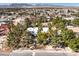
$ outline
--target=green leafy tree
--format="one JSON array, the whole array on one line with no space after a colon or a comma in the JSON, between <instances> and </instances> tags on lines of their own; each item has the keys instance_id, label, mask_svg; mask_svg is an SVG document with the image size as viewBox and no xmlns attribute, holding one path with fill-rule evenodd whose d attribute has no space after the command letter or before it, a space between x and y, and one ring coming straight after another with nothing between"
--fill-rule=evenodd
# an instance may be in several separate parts
<instances>
[{"instance_id":1,"label":"green leafy tree","mask_svg":"<svg viewBox=\"0 0 79 59\"><path fill-rule=\"evenodd\" d=\"M8 44L10 47L14 47L14 48L16 47L17 48L20 46L18 45L20 43L20 38L21 38L22 32L24 30L21 27L23 27L20 24L17 24L17 26L15 26L13 25L11 26L10 31L9 30L8 39L7 39L9 44ZM13 44L11 45L11 44ZM12 46L12 45L14 45ZM13 43L12 43L13 42Z\"/></svg>"},{"instance_id":2,"label":"green leafy tree","mask_svg":"<svg viewBox=\"0 0 79 59\"><path fill-rule=\"evenodd\" d=\"M68 44L69 42L70 44L70 40L74 38L76 38L75 33L71 30L69 30L65 28L66 29L62 29L61 34L63 40L66 44L67 46Z\"/></svg>"},{"instance_id":3,"label":"green leafy tree","mask_svg":"<svg viewBox=\"0 0 79 59\"><path fill-rule=\"evenodd\" d=\"M47 37L48 39L47 33L42 32L38 32L37 35L37 42L40 44L45 44L46 42Z\"/></svg>"},{"instance_id":4,"label":"green leafy tree","mask_svg":"<svg viewBox=\"0 0 79 59\"><path fill-rule=\"evenodd\" d=\"M73 51L78 52L79 52L79 38L75 38L71 40L69 44L69 46Z\"/></svg>"},{"instance_id":5,"label":"green leafy tree","mask_svg":"<svg viewBox=\"0 0 79 59\"><path fill-rule=\"evenodd\" d=\"M43 15L44 16L40 16L40 19L42 23L47 21L46 17Z\"/></svg>"},{"instance_id":6,"label":"green leafy tree","mask_svg":"<svg viewBox=\"0 0 79 59\"><path fill-rule=\"evenodd\" d=\"M57 18L52 20L52 25L59 29L64 28L65 28L66 22L65 20L62 20L62 18L56 17Z\"/></svg>"},{"instance_id":7,"label":"green leafy tree","mask_svg":"<svg viewBox=\"0 0 79 59\"><path fill-rule=\"evenodd\" d=\"M52 24L50 23L48 23L48 35L51 39L53 33L52 26Z\"/></svg>"},{"instance_id":8,"label":"green leafy tree","mask_svg":"<svg viewBox=\"0 0 79 59\"><path fill-rule=\"evenodd\" d=\"M31 34L26 31L29 26L30 23L28 19L25 19L25 23L23 24L19 24L19 22L16 26L13 24L9 24L9 32L7 36L8 46L14 48L18 48L26 46L27 42L29 44L31 44L32 40L33 42L32 38L33 38ZM25 43L24 44L24 42L25 42Z\"/></svg>"},{"instance_id":9,"label":"green leafy tree","mask_svg":"<svg viewBox=\"0 0 79 59\"><path fill-rule=\"evenodd\" d=\"M72 22L73 25L78 26L79 26L79 19L74 19Z\"/></svg>"}]
</instances>

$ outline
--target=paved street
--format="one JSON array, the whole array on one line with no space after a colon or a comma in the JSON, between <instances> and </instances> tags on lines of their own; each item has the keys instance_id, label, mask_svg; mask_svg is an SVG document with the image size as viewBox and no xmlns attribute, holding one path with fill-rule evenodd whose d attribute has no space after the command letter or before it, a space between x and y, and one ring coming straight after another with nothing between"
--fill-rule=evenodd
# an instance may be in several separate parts
<instances>
[{"instance_id":1,"label":"paved street","mask_svg":"<svg viewBox=\"0 0 79 59\"><path fill-rule=\"evenodd\" d=\"M25 52L23 53L11 53L10 56L71 56L73 55L69 55L68 53L58 53L46 52Z\"/></svg>"},{"instance_id":2,"label":"paved street","mask_svg":"<svg viewBox=\"0 0 79 59\"><path fill-rule=\"evenodd\" d=\"M9 55L11 56L67 56L67 54L63 53L52 53L42 52L38 53L40 52L36 53L35 54L35 55L32 54L34 53L28 52L24 52L26 53L13 53Z\"/></svg>"},{"instance_id":3,"label":"paved street","mask_svg":"<svg viewBox=\"0 0 79 59\"><path fill-rule=\"evenodd\" d=\"M57 53L45 52L38 52L40 53L36 53L35 56L67 56L67 54L63 53Z\"/></svg>"},{"instance_id":4,"label":"paved street","mask_svg":"<svg viewBox=\"0 0 79 59\"><path fill-rule=\"evenodd\" d=\"M39 51L33 50L35 51L31 50L25 50L23 51L14 51L10 53L10 56L72 56L74 55L69 53L63 52L51 51L46 51L42 50L42 51L37 50Z\"/></svg>"},{"instance_id":5,"label":"paved street","mask_svg":"<svg viewBox=\"0 0 79 59\"><path fill-rule=\"evenodd\" d=\"M12 53L8 56L32 56L32 52L25 52L23 53Z\"/></svg>"},{"instance_id":6,"label":"paved street","mask_svg":"<svg viewBox=\"0 0 79 59\"><path fill-rule=\"evenodd\" d=\"M9 53L0 52L0 56L9 56Z\"/></svg>"},{"instance_id":7,"label":"paved street","mask_svg":"<svg viewBox=\"0 0 79 59\"><path fill-rule=\"evenodd\" d=\"M79 54L77 54L65 51L64 49L60 50L13 50L12 52L8 53L4 53L0 52L0 56L78 56Z\"/></svg>"}]
</instances>

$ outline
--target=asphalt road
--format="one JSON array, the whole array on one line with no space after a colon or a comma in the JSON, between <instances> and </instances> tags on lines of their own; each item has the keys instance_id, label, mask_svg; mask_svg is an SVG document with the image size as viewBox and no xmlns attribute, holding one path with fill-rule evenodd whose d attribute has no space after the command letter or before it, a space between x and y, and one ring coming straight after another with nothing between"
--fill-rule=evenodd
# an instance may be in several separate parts
<instances>
[{"instance_id":1,"label":"asphalt road","mask_svg":"<svg viewBox=\"0 0 79 59\"><path fill-rule=\"evenodd\" d=\"M8 56L32 56L32 52L25 52L23 53L12 53Z\"/></svg>"},{"instance_id":2,"label":"asphalt road","mask_svg":"<svg viewBox=\"0 0 79 59\"><path fill-rule=\"evenodd\" d=\"M35 56L67 56L67 54L63 53L56 53L44 52L40 53L42 52L38 53L36 53Z\"/></svg>"},{"instance_id":3,"label":"asphalt road","mask_svg":"<svg viewBox=\"0 0 79 59\"><path fill-rule=\"evenodd\" d=\"M61 52L55 52L43 51L13 51L15 52L11 52L10 54L2 53L0 53L0 56L74 56L72 54Z\"/></svg>"},{"instance_id":4,"label":"asphalt road","mask_svg":"<svg viewBox=\"0 0 79 59\"><path fill-rule=\"evenodd\" d=\"M61 53L49 52L29 52L17 53L13 52L15 53L11 53L10 56L68 56L70 54L65 53Z\"/></svg>"},{"instance_id":5,"label":"asphalt road","mask_svg":"<svg viewBox=\"0 0 79 59\"><path fill-rule=\"evenodd\" d=\"M9 53L6 53L0 52L0 56L9 56Z\"/></svg>"}]
</instances>

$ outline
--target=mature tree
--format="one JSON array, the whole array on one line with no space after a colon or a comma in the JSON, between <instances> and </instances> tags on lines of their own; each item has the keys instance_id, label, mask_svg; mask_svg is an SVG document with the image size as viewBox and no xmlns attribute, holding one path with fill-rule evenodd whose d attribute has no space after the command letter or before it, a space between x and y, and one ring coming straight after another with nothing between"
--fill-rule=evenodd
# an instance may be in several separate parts
<instances>
[{"instance_id":1,"label":"mature tree","mask_svg":"<svg viewBox=\"0 0 79 59\"><path fill-rule=\"evenodd\" d=\"M10 47L14 48L18 48L26 46L27 42L28 44L32 44L30 43L34 40L32 40L32 35L31 34L27 32L27 28L28 28L30 23L29 20L25 20L25 23L23 24L19 24L19 23L15 26L14 24L10 24L9 27L9 32L7 38L9 48ZM25 43L24 44L24 42L25 42Z\"/></svg>"},{"instance_id":2,"label":"mature tree","mask_svg":"<svg viewBox=\"0 0 79 59\"><path fill-rule=\"evenodd\" d=\"M63 42L62 40L62 36L58 35L58 30L54 30L52 33L51 40L51 45L55 45L55 47L59 45L59 44Z\"/></svg>"},{"instance_id":3,"label":"mature tree","mask_svg":"<svg viewBox=\"0 0 79 59\"><path fill-rule=\"evenodd\" d=\"M79 19L74 19L72 22L73 25L78 26L79 26Z\"/></svg>"},{"instance_id":4,"label":"mature tree","mask_svg":"<svg viewBox=\"0 0 79 59\"><path fill-rule=\"evenodd\" d=\"M61 36L53 36L51 41L52 47L54 44L54 47L62 47L60 48L64 47L64 41L63 41Z\"/></svg>"},{"instance_id":5,"label":"mature tree","mask_svg":"<svg viewBox=\"0 0 79 59\"><path fill-rule=\"evenodd\" d=\"M64 20L66 26L71 25L71 20Z\"/></svg>"},{"instance_id":6,"label":"mature tree","mask_svg":"<svg viewBox=\"0 0 79 59\"><path fill-rule=\"evenodd\" d=\"M72 13L74 14L70 14L77 17L79 17L79 12L75 13L76 14Z\"/></svg>"},{"instance_id":7,"label":"mature tree","mask_svg":"<svg viewBox=\"0 0 79 59\"><path fill-rule=\"evenodd\" d=\"M41 21L41 19L38 19L37 23L38 27L38 32L41 32L43 27Z\"/></svg>"},{"instance_id":8,"label":"mature tree","mask_svg":"<svg viewBox=\"0 0 79 59\"><path fill-rule=\"evenodd\" d=\"M9 44L7 44L11 47L13 47L16 48L14 47L18 48L18 44L20 43L20 40L23 30L22 26L19 24L17 24L17 26L12 25L12 27L11 27L8 35L8 39L7 39ZM12 44L13 46L10 45ZM11 41L10 42L10 40L11 40ZM13 42L14 43L12 43L12 42Z\"/></svg>"},{"instance_id":9,"label":"mature tree","mask_svg":"<svg viewBox=\"0 0 79 59\"><path fill-rule=\"evenodd\" d=\"M31 26L32 22L28 19L30 18L25 18L25 23L24 21L25 28L29 28L27 27Z\"/></svg>"},{"instance_id":10,"label":"mature tree","mask_svg":"<svg viewBox=\"0 0 79 59\"><path fill-rule=\"evenodd\" d=\"M62 29L61 31L61 35L64 42L68 45L69 42L70 44L70 40L73 40L71 39L76 38L75 33L71 30L69 30L65 28L66 29Z\"/></svg>"},{"instance_id":11,"label":"mature tree","mask_svg":"<svg viewBox=\"0 0 79 59\"><path fill-rule=\"evenodd\" d=\"M32 25L33 27L37 27L39 25L37 23L39 22L35 19L32 21Z\"/></svg>"},{"instance_id":12,"label":"mature tree","mask_svg":"<svg viewBox=\"0 0 79 59\"><path fill-rule=\"evenodd\" d=\"M79 38L75 38L71 40L69 44L69 46L73 51L78 52L79 52Z\"/></svg>"},{"instance_id":13,"label":"mature tree","mask_svg":"<svg viewBox=\"0 0 79 59\"><path fill-rule=\"evenodd\" d=\"M43 32L38 32L37 35L37 42L40 44L46 44L46 43L47 37L48 39L47 33Z\"/></svg>"},{"instance_id":14,"label":"mature tree","mask_svg":"<svg viewBox=\"0 0 79 59\"><path fill-rule=\"evenodd\" d=\"M59 29L64 28L66 23L67 22L61 19L63 18L55 17L57 18L52 20L52 25Z\"/></svg>"},{"instance_id":15,"label":"mature tree","mask_svg":"<svg viewBox=\"0 0 79 59\"><path fill-rule=\"evenodd\" d=\"M40 16L41 23L42 22L46 22L47 20L45 16L43 15L44 16Z\"/></svg>"},{"instance_id":16,"label":"mature tree","mask_svg":"<svg viewBox=\"0 0 79 59\"><path fill-rule=\"evenodd\" d=\"M50 23L48 23L48 36L51 37L52 37L53 32L52 34L53 31L52 28L52 24Z\"/></svg>"}]
</instances>

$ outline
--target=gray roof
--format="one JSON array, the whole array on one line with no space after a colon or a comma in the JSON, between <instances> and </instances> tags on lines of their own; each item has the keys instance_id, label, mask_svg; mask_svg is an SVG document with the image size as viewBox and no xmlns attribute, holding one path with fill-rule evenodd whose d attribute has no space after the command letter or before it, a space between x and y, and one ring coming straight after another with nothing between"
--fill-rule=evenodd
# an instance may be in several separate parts
<instances>
[{"instance_id":1,"label":"gray roof","mask_svg":"<svg viewBox=\"0 0 79 59\"><path fill-rule=\"evenodd\" d=\"M4 22L11 21L11 20L4 19L0 19L0 22Z\"/></svg>"}]
</instances>

